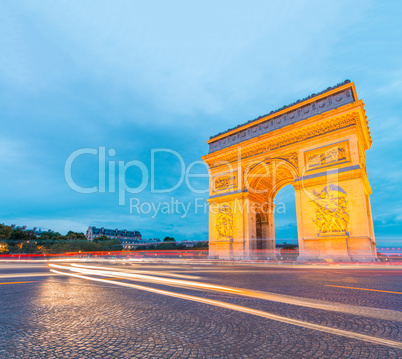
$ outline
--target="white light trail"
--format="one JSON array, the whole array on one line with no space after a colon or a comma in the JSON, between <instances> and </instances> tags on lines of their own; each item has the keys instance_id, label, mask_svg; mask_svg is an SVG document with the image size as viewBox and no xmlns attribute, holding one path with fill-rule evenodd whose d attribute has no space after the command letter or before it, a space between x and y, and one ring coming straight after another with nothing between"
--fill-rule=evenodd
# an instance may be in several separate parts
<instances>
[{"instance_id":1,"label":"white light trail","mask_svg":"<svg viewBox=\"0 0 402 359\"><path fill-rule=\"evenodd\" d=\"M142 270L138 271L128 270L124 268L110 268L106 267L90 266L86 266L73 263L75 264L71 264L72 266L86 268L91 269L110 270L116 270L124 272L137 274L139 274L137 273L158 275L166 277L171 277L187 279L197 279L201 278L199 276L191 275L185 275L181 274L171 273L156 271L150 271Z\"/></svg>"},{"instance_id":2,"label":"white light trail","mask_svg":"<svg viewBox=\"0 0 402 359\"><path fill-rule=\"evenodd\" d=\"M164 278L146 275L137 274L129 273L122 271L110 271L112 270L105 271L103 267L102 270L95 270L90 267L92 266L86 266L74 265L74 267L63 266L59 265L50 264L48 266L63 269L67 269L73 272L103 276L114 277L118 276L121 277L125 277L129 279L133 279L148 282L148 283L165 284L169 285L170 284L182 286L202 288L202 289L219 290L229 292L241 292L239 290L232 288L215 285L212 285L207 283L187 281L188 280L180 280L168 278ZM93 268L101 268L99 267L92 267Z\"/></svg>"},{"instance_id":3,"label":"white light trail","mask_svg":"<svg viewBox=\"0 0 402 359\"><path fill-rule=\"evenodd\" d=\"M178 280L169 278L162 278L154 276L144 275L131 273L124 270L118 271L114 271L104 267L94 266L88 266L72 264L73 267L65 266L61 265L49 264L49 266L72 271L78 273L92 275L112 277L122 277L137 281L164 285L178 287L184 287L192 289L203 289L227 293L258 299L323 310L363 316L377 319L397 321L402 322L402 313L397 311L366 307L357 306L321 301L307 298L297 297L280 294L256 291L245 289L228 287L217 285L212 285L208 283Z\"/></svg>"},{"instance_id":4,"label":"white light trail","mask_svg":"<svg viewBox=\"0 0 402 359\"><path fill-rule=\"evenodd\" d=\"M51 272L58 274L94 281L112 284L136 289L158 294L178 298L210 305L245 313L297 326L341 336L351 339L355 339L375 344L383 345L402 349L402 343L391 340L375 337L357 333L324 326L284 317L266 312L242 306L219 301L195 296L177 293L130 283L120 282L91 277L73 273L62 272L51 268Z\"/></svg>"}]
</instances>

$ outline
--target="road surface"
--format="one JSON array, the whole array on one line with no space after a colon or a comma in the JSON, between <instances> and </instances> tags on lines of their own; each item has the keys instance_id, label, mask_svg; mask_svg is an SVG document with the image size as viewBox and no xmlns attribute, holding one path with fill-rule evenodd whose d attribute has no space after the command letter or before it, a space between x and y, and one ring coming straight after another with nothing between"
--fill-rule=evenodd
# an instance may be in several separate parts
<instances>
[{"instance_id":1,"label":"road surface","mask_svg":"<svg viewBox=\"0 0 402 359\"><path fill-rule=\"evenodd\" d=\"M400 268L371 267L273 266L232 266L197 264L84 262L74 263L53 262L50 267L45 263L0 263L0 358L276 358L402 358L402 285Z\"/></svg>"}]
</instances>

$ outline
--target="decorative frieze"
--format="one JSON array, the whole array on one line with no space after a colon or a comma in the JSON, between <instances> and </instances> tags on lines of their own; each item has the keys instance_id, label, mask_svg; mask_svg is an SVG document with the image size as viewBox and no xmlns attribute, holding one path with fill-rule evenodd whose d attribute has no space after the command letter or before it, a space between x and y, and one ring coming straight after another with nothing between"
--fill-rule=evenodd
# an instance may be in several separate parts
<instances>
[{"instance_id":1,"label":"decorative frieze","mask_svg":"<svg viewBox=\"0 0 402 359\"><path fill-rule=\"evenodd\" d=\"M328 133L356 124L358 122L359 116L357 112L353 112L333 119L327 120L309 127L290 132L286 135L279 136L273 139L262 142L258 145L253 146L249 148L241 149L241 156L237 151L218 158L214 162L210 164L210 168L219 167L225 162L234 162L240 158L244 159L253 156L271 151L287 146Z\"/></svg>"}]
</instances>

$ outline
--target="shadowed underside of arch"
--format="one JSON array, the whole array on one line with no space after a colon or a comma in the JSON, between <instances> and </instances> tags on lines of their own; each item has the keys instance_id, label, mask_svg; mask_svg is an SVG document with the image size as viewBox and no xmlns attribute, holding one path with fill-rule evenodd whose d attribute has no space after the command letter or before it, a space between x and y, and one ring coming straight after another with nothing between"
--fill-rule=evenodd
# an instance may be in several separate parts
<instances>
[{"instance_id":1,"label":"shadowed underside of arch","mask_svg":"<svg viewBox=\"0 0 402 359\"><path fill-rule=\"evenodd\" d=\"M293 184L298 178L297 170L295 166L287 160L282 158L275 158L273 159L261 161L255 164L252 164L247 167L244 172L244 188L256 198L263 202L273 200L276 194L280 189L289 184Z\"/></svg>"}]
</instances>

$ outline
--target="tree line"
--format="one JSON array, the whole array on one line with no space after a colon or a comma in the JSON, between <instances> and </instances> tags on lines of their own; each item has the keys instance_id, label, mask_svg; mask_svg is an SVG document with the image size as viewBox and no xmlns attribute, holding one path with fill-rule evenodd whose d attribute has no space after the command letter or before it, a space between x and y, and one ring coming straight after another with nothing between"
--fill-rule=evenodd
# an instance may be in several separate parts
<instances>
[{"instance_id":1,"label":"tree line","mask_svg":"<svg viewBox=\"0 0 402 359\"><path fill-rule=\"evenodd\" d=\"M58 232L43 232L38 238L33 230L24 230L21 228L15 228L0 223L0 254L20 254L24 253L35 254L60 253L72 252L113 251L121 251L123 248L121 242L116 239L111 239L104 236L97 238L92 241L87 240L85 234L81 232L77 232L69 231L66 235L62 235Z\"/></svg>"},{"instance_id":2,"label":"tree line","mask_svg":"<svg viewBox=\"0 0 402 359\"><path fill-rule=\"evenodd\" d=\"M0 254L39 254L77 252L114 251L121 251L123 248L121 241L104 236L97 237L91 241L87 240L85 233L69 231L66 235L62 235L58 232L42 232L38 238L34 231L0 224ZM154 244L145 244L136 246L135 250L174 250L197 249L208 249L208 245L204 242L199 242L190 248L183 244L179 243L172 237L165 237L162 243Z\"/></svg>"}]
</instances>

